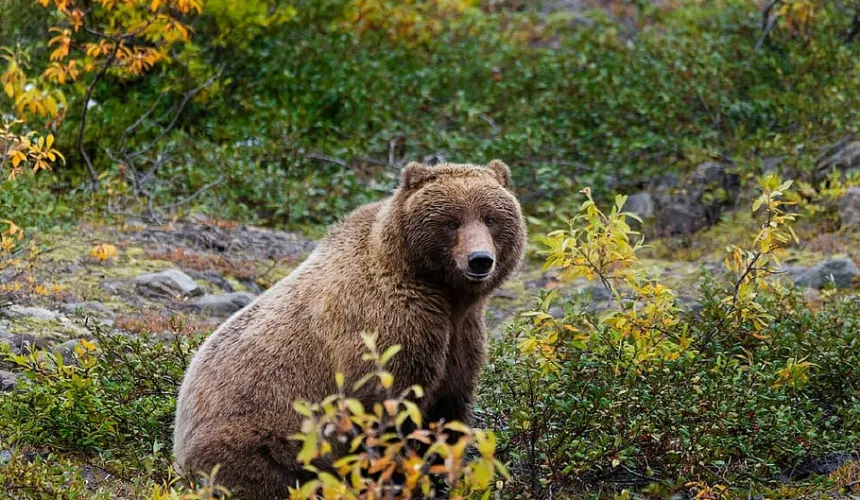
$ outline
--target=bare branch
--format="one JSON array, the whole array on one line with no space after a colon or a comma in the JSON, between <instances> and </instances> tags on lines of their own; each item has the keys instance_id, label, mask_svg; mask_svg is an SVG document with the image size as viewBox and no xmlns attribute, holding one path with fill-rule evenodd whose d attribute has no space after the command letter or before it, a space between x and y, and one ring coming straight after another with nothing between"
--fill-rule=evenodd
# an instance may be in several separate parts
<instances>
[{"instance_id":1,"label":"bare branch","mask_svg":"<svg viewBox=\"0 0 860 500\"><path fill-rule=\"evenodd\" d=\"M778 16L774 15L771 15L774 8L778 5L782 3L782 0L771 0L765 7L762 12L762 33L754 48L757 53L760 50L778 20Z\"/></svg>"},{"instance_id":2,"label":"bare branch","mask_svg":"<svg viewBox=\"0 0 860 500\"><path fill-rule=\"evenodd\" d=\"M349 168L345 161L318 153L311 153L306 156L307 158L316 160L337 165L343 168Z\"/></svg>"},{"instance_id":3,"label":"bare branch","mask_svg":"<svg viewBox=\"0 0 860 500\"><path fill-rule=\"evenodd\" d=\"M849 31L844 40L845 44L851 43L857 36L860 32L860 4L855 8L855 12L852 19L852 25Z\"/></svg>"},{"instance_id":4,"label":"bare branch","mask_svg":"<svg viewBox=\"0 0 860 500\"><path fill-rule=\"evenodd\" d=\"M494 134L498 134L501 132L501 128L497 124L490 116L480 112L477 116L487 123L492 129Z\"/></svg>"},{"instance_id":5,"label":"bare branch","mask_svg":"<svg viewBox=\"0 0 860 500\"><path fill-rule=\"evenodd\" d=\"M184 109L189 101L200 92L214 83L221 75L223 71L219 70L216 74L211 76L199 86L185 93L182 100L177 107L171 122L163 129L160 135L150 142L150 144L142 149L128 155L129 158L134 158L143 155L152 149L162 139L174 129Z\"/></svg>"},{"instance_id":6,"label":"bare branch","mask_svg":"<svg viewBox=\"0 0 860 500\"><path fill-rule=\"evenodd\" d=\"M98 185L98 176L91 160L83 144L88 108L95 86L104 76L109 68L116 58L120 46L118 42L115 42L112 52L109 54L101 68L87 88L82 107L81 120L77 136L76 147L83 158L87 167L90 176L91 186L94 190Z\"/></svg>"},{"instance_id":7,"label":"bare branch","mask_svg":"<svg viewBox=\"0 0 860 500\"><path fill-rule=\"evenodd\" d=\"M192 201L204 192L222 183L224 179L220 176L217 180L203 186L197 191L191 195L181 200L171 204L158 207L160 210L175 208L179 206L183 205Z\"/></svg>"},{"instance_id":8,"label":"bare branch","mask_svg":"<svg viewBox=\"0 0 860 500\"><path fill-rule=\"evenodd\" d=\"M161 92L158 96L149 109L143 114L131 125L125 129L120 139L119 150L124 151L126 142L129 134L142 124L144 120L148 118L154 111L161 100L166 94L166 92Z\"/></svg>"}]
</instances>

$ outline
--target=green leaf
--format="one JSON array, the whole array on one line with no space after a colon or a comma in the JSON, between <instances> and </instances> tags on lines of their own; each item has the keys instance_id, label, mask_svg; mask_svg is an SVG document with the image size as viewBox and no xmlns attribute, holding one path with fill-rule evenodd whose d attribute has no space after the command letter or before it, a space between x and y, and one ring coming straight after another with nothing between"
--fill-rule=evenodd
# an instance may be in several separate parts
<instances>
[{"instance_id":1,"label":"green leaf","mask_svg":"<svg viewBox=\"0 0 860 500\"><path fill-rule=\"evenodd\" d=\"M379 363L384 366L391 358L391 357L401 351L401 347L398 343L387 348L382 354L380 358Z\"/></svg>"},{"instance_id":2,"label":"green leaf","mask_svg":"<svg viewBox=\"0 0 860 500\"><path fill-rule=\"evenodd\" d=\"M305 402L297 401L293 403L294 409L299 413L304 416L310 418L314 415L312 411Z\"/></svg>"},{"instance_id":3,"label":"green leaf","mask_svg":"<svg viewBox=\"0 0 860 500\"><path fill-rule=\"evenodd\" d=\"M628 197L627 195L618 194L615 198L615 206L617 209L619 213L627 201Z\"/></svg>"},{"instance_id":4,"label":"green leaf","mask_svg":"<svg viewBox=\"0 0 860 500\"><path fill-rule=\"evenodd\" d=\"M370 379L374 377L375 373L369 373L362 377L357 381L353 384L353 391L357 391L367 383Z\"/></svg>"}]
</instances>

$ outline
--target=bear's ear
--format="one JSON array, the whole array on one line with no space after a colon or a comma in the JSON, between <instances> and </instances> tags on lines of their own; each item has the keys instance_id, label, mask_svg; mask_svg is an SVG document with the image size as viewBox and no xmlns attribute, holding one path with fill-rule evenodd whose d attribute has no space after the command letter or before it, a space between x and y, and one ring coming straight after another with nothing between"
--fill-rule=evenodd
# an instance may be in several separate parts
<instances>
[{"instance_id":1,"label":"bear's ear","mask_svg":"<svg viewBox=\"0 0 860 500\"><path fill-rule=\"evenodd\" d=\"M486 166L493 174L502 186L506 188L511 188L511 172L508 166L500 160L494 159Z\"/></svg>"},{"instance_id":2,"label":"bear's ear","mask_svg":"<svg viewBox=\"0 0 860 500\"><path fill-rule=\"evenodd\" d=\"M415 162L411 162L405 166L401 172L399 188L410 189L415 188L432 178L435 174L430 168L426 167L419 163Z\"/></svg>"}]
</instances>

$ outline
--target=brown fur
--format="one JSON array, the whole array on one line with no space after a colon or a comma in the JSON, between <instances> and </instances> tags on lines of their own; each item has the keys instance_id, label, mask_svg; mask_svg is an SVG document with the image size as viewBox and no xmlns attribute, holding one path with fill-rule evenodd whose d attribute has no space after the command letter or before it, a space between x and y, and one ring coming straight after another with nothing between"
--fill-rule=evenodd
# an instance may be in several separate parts
<instances>
[{"instance_id":1,"label":"brown fur","mask_svg":"<svg viewBox=\"0 0 860 500\"><path fill-rule=\"evenodd\" d=\"M427 419L468 421L471 401L485 352L484 320L486 297L520 266L525 246L525 227L519 205L510 191L510 170L498 159L484 167L451 164L433 167L410 164L402 171L400 186L390 198L360 208L336 225L301 266L227 321L201 345L186 374L177 403L174 452L182 470L207 472L218 463L217 483L239 490L244 499L286 498L289 487L307 478L295 460L299 444L288 437L300 429L301 417L291 406L295 399L318 401L335 391L334 372L344 372L348 386L373 368L361 356L366 352L360 333L378 331L380 350L397 343L403 348L387 365L395 379L395 393L417 383L425 389L425 396L418 401ZM469 253L484 249L495 256L494 269L484 281L471 280L466 274ZM367 405L384 398L377 387L356 395Z\"/></svg>"}]
</instances>

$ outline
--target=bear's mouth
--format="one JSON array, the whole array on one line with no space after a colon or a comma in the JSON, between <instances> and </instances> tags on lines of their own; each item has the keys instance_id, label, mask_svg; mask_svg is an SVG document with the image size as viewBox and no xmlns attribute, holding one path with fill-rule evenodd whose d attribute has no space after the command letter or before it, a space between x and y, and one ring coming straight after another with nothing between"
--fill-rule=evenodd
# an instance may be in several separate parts
<instances>
[{"instance_id":1,"label":"bear's mouth","mask_svg":"<svg viewBox=\"0 0 860 500\"><path fill-rule=\"evenodd\" d=\"M478 282L487 280L492 274L492 270L485 273L476 273L469 271L467 271L464 273L469 280Z\"/></svg>"}]
</instances>

